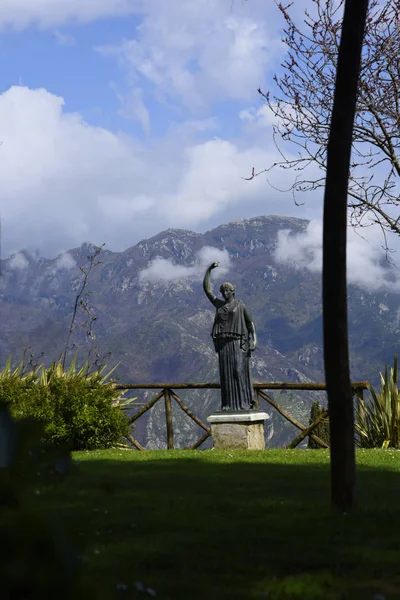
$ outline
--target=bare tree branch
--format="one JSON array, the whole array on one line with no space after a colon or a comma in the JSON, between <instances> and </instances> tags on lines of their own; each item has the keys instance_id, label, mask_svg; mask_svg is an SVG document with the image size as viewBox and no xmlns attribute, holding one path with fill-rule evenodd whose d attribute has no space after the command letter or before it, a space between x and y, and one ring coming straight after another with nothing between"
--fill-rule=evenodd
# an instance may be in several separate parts
<instances>
[{"instance_id":1,"label":"bare tree branch","mask_svg":"<svg viewBox=\"0 0 400 600\"><path fill-rule=\"evenodd\" d=\"M99 247L96 247L94 253L88 256L88 266L86 269L81 266L79 268L83 275L81 283L76 295L74 303L73 311L67 337L65 348L62 354L62 366L64 370L68 351L70 347L71 336L73 331L78 327L86 327L89 319L88 335L92 342L89 350L88 359L89 361L94 348L93 343L94 338L93 327L93 323L96 319L93 309L89 306L88 299L89 294L86 290L90 274L95 267L101 263L101 260L96 260L103 248L105 244ZM80 308L88 318L77 326L75 323Z\"/></svg>"},{"instance_id":2,"label":"bare tree branch","mask_svg":"<svg viewBox=\"0 0 400 600\"><path fill-rule=\"evenodd\" d=\"M293 193L313 191L325 185L330 116L332 110L344 0L312 0L314 11L305 11L305 19L297 25L290 13L291 4L285 6L280 0L277 5L285 20L283 40L287 47L287 56L281 65L283 73L274 77L274 85L267 91L258 90L275 118L273 125L273 136L282 160L264 168L253 168L251 176L244 179L251 180L263 173L282 168L298 171L300 175L291 186ZM377 0L372 0L368 12L361 61L360 75L352 140L352 158L349 177L349 224L359 228L378 222L383 232L400 234L399 208L400 204L400 4L398 0L386 0L382 6ZM324 173L310 180L300 174L311 165L315 165ZM291 145L298 152L295 157L286 155ZM389 249L385 235L385 248Z\"/></svg>"}]
</instances>

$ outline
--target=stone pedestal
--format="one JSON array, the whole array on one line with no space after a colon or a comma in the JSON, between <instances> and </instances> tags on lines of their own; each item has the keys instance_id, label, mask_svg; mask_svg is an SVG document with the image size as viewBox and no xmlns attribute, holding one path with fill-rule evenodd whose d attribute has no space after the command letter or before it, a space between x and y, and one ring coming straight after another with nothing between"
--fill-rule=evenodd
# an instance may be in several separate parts
<instances>
[{"instance_id":1,"label":"stone pedestal","mask_svg":"<svg viewBox=\"0 0 400 600\"><path fill-rule=\"evenodd\" d=\"M216 449L225 449L229 450L236 449L254 449L259 450L265 448L264 429L264 421L270 418L267 413L256 410L250 410L248 411L221 411L214 413L208 417L208 421L211 425L212 438Z\"/></svg>"}]
</instances>

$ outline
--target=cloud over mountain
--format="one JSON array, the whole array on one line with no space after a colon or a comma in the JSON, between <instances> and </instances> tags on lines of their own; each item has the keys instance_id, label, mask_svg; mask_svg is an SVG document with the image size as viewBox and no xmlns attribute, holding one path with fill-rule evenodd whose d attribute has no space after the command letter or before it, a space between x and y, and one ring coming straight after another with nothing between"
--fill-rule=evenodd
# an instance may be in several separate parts
<instances>
[{"instance_id":1,"label":"cloud over mountain","mask_svg":"<svg viewBox=\"0 0 400 600\"><path fill-rule=\"evenodd\" d=\"M197 279L204 277L205 271L210 264L215 261L219 262L218 272L218 276L223 276L228 273L231 267L231 261L227 250L222 250L209 246L204 246L197 254L196 259L191 266L186 266L177 264L171 259L166 259L159 256L151 261L150 265L139 273L139 280L153 282L167 282L186 278Z\"/></svg>"},{"instance_id":2,"label":"cloud over mountain","mask_svg":"<svg viewBox=\"0 0 400 600\"><path fill-rule=\"evenodd\" d=\"M360 232L348 227L347 258L347 274L348 282L362 287L370 291L386 290L391 291L400 291L400 275L398 267L391 262L387 261L382 248L381 231L377 228L368 230L368 239L361 237ZM304 268L312 272L322 272L322 223L318 221L311 221L308 225L305 232L293 234L290 230L281 230L278 234L277 245L275 251L275 259L283 264L289 264L296 268Z\"/></svg>"}]
</instances>

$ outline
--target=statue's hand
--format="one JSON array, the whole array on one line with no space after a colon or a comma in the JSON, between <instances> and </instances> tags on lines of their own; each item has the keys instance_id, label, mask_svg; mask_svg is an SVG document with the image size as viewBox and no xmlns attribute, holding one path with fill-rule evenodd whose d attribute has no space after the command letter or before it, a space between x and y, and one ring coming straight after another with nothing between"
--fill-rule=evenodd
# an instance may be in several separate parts
<instances>
[{"instance_id":1,"label":"statue's hand","mask_svg":"<svg viewBox=\"0 0 400 600\"><path fill-rule=\"evenodd\" d=\"M213 262L210 266L209 268L210 270L215 268L219 266L219 262Z\"/></svg>"},{"instance_id":2,"label":"statue's hand","mask_svg":"<svg viewBox=\"0 0 400 600\"><path fill-rule=\"evenodd\" d=\"M257 344L256 340L252 334L250 334L249 339L249 349L250 351L254 351L256 349L257 345Z\"/></svg>"}]
</instances>

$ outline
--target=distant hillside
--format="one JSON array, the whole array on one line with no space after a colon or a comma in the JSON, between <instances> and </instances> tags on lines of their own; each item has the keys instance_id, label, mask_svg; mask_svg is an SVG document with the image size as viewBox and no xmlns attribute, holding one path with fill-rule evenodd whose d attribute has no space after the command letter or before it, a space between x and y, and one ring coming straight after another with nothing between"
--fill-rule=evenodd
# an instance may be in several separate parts
<instances>
[{"instance_id":1,"label":"distant hillside","mask_svg":"<svg viewBox=\"0 0 400 600\"><path fill-rule=\"evenodd\" d=\"M320 275L277 263L274 257L278 231L289 228L295 233L306 229L307 221L288 217L263 216L222 225L202 235L184 230L170 229L120 252L104 251L101 256L102 263L95 268L90 279L90 301L97 314L95 326L96 340L100 353L111 352L113 362L122 361L118 370L122 382L158 382L217 381L217 362L210 336L214 310L204 295L200 277L188 277L175 281L154 283L141 279L139 275L158 256L183 266L192 266L199 250L207 246L228 250L232 263L230 273L222 277L215 271L217 285L227 278L236 284L237 296L245 301L253 315L258 331L259 347L254 355L252 370L254 381L323 381L323 367ZM19 359L25 347L30 346L49 363L60 355L64 347L74 299L81 277L79 266L85 265L92 246L84 244L68 252L76 262L56 259L35 259L27 253L2 261L2 276L0 280L0 297L2 316L0 327L0 357L2 365L10 354ZM376 381L378 373L398 349L399 329L397 315L400 295L387 293L369 293L355 286L349 286L350 353L352 378ZM137 437L155 447L162 447L165 434L161 403L147 421L138 426ZM186 401L203 419L219 404L218 394L211 391L185 393ZM280 394L279 399L305 423L313 394L304 393L295 395ZM177 442L184 444L196 439L198 433L176 408ZM296 432L273 413L273 445L281 445ZM88 349L84 328L79 328L73 336L79 350L83 360Z\"/></svg>"}]
</instances>

